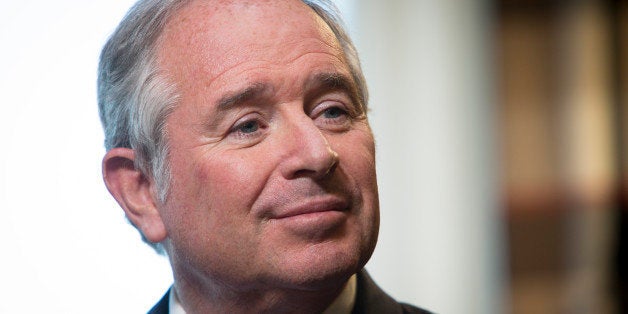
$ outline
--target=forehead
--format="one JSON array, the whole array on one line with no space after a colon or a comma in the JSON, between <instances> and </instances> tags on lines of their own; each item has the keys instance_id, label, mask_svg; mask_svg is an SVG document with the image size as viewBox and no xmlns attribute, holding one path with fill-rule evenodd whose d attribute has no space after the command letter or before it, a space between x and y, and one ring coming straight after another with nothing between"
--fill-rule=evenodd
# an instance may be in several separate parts
<instances>
[{"instance_id":1,"label":"forehead","mask_svg":"<svg viewBox=\"0 0 628 314\"><path fill-rule=\"evenodd\" d=\"M158 61L161 68L177 81L209 81L218 76L245 63L259 63L268 66L275 64L283 64L312 53L321 53L333 56L340 62L345 63L342 50L333 33L321 18L305 4L298 0L272 1L257 0L253 1L223 0L225 1L193 1L179 10L168 22L158 42Z\"/></svg>"}]
</instances>

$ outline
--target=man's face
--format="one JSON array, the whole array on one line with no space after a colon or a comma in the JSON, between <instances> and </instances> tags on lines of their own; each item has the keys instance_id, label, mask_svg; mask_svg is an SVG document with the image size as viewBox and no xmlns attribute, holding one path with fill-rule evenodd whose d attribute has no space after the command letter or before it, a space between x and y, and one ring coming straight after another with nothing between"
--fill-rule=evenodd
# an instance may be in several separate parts
<instances>
[{"instance_id":1,"label":"man's face","mask_svg":"<svg viewBox=\"0 0 628 314\"><path fill-rule=\"evenodd\" d=\"M346 279L366 263L375 246L379 221L373 138L364 113L357 101L356 89L338 43L328 26L300 1L231 1L221 8L206 2L197 1L180 10L170 21L160 39L158 57L160 69L177 85L180 96L179 104L167 121L172 179L168 199L158 207L168 235L166 246L178 280L197 281L199 277L217 280L231 286L256 289L266 286L313 288Z\"/></svg>"}]
</instances>

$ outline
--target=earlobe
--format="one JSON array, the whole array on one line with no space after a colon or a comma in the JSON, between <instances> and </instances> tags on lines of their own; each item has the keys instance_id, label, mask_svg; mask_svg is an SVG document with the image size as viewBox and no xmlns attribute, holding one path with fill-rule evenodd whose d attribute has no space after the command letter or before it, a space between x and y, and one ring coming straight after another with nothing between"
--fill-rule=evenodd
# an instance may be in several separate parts
<instances>
[{"instance_id":1,"label":"earlobe","mask_svg":"<svg viewBox=\"0 0 628 314\"><path fill-rule=\"evenodd\" d=\"M132 149L126 148L115 148L108 151L103 159L102 166L103 177L106 185L109 191L124 211L126 215L135 227L139 229L147 240L156 243L164 240L167 234L156 204L151 188L152 182L134 166L134 153Z\"/></svg>"}]
</instances>

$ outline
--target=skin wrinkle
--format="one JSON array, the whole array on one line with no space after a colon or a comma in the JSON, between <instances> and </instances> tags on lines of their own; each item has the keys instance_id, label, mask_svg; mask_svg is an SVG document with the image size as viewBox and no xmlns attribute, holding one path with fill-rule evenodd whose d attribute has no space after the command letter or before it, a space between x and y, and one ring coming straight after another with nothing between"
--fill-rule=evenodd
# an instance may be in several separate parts
<instances>
[{"instance_id":1,"label":"skin wrinkle","mask_svg":"<svg viewBox=\"0 0 628 314\"><path fill-rule=\"evenodd\" d=\"M160 38L161 43L170 43L174 41L174 38L167 37L169 33L180 35L182 32L190 35L182 39L186 47L195 47L200 46L200 50L211 51L211 47L222 46L221 40L216 41L211 35L199 36L194 36L194 38L203 38L204 41L199 43L193 40L193 33L198 35L208 33L200 26L193 25L194 32L183 32L187 29L191 26L183 26L191 23L189 19L178 19L176 17L166 26L165 35ZM307 41L316 41L332 49L337 56L341 56L338 61L342 64L346 63L342 49L335 39L335 37L326 24L317 16L313 16L313 20L317 23L319 28L316 35L323 35L324 40L312 37L302 41L301 45L307 44ZM232 63L230 61L218 63L214 62L206 55L205 63L213 65L209 69L219 69L226 64ZM196 56L190 56L184 57L181 55L176 55L171 59L180 60L179 66L184 67L190 59L196 59ZM213 77L218 78L224 74L229 68L214 72L209 72L198 75L200 77ZM233 55L241 51L243 47L233 47L225 53L226 56ZM201 9L199 13L207 16L207 20L212 20L213 14L206 10ZM274 48L276 47L266 47L256 48L260 51L268 51L268 48ZM292 59L287 59L290 63L303 56L297 56ZM223 23L232 21L228 18L226 22L222 20L218 27ZM230 67L234 68L240 65L236 63ZM254 49L260 45L252 45ZM163 56L160 56L159 60L163 60ZM287 46L293 42L287 42ZM187 51L184 48L179 51ZM284 51L279 51L279 53L284 53ZM293 25L294 28L299 25ZM158 62L162 65L162 62Z\"/></svg>"},{"instance_id":2,"label":"skin wrinkle","mask_svg":"<svg viewBox=\"0 0 628 314\"><path fill-rule=\"evenodd\" d=\"M210 85L212 85L215 81L220 79L223 76L227 74L223 73L219 76L212 79ZM191 106L193 111L194 110L200 110L202 109L198 109L205 107L200 105L196 106ZM345 70L343 74L344 76L351 77L349 73ZM218 90L221 88L219 87L216 87L212 88L208 88L208 90ZM199 115L204 113L194 112L196 113L189 113L192 115ZM240 75L244 72L248 70L245 69L235 75ZM206 115L210 116L216 113L209 113ZM188 99L181 99L181 102L184 102ZM212 100L205 100L205 102L212 102ZM304 57L308 54L306 54L300 57ZM284 90L283 89L278 92L279 93ZM269 67L270 70L274 67ZM295 61L299 59L301 58L297 58Z\"/></svg>"},{"instance_id":3,"label":"skin wrinkle","mask_svg":"<svg viewBox=\"0 0 628 314\"><path fill-rule=\"evenodd\" d=\"M205 28L203 24L194 23L194 20L186 17L183 13L189 9L189 5L181 8L179 13L172 18L167 25L164 33L177 34L178 39L183 42L185 47L194 47L201 46L199 50L211 51L212 47L224 46L222 40L213 37L209 30L216 29L223 27L229 28L231 22L237 18L242 9L241 4L233 1L222 1L222 3L217 3L209 9L207 3L195 6L198 14L204 16L206 20L216 24L215 27ZM320 39L313 37L303 40L303 42L310 40L320 41L323 45L328 45L335 50L335 52L343 58L342 63L346 63L342 49L327 25L320 17L311 12L307 16L317 24L318 29L315 35L322 37ZM269 19L275 18L267 15L264 10L259 10L262 16L256 17L257 23L262 23ZM304 23L307 21L299 21L299 24L288 25L281 22L281 29L287 29L298 28L300 23ZM226 51L226 55L233 55L239 53L243 47L232 47L231 50ZM174 42L175 38L171 38L167 36L161 36L160 41L168 43ZM211 59L206 59L205 62L212 64L212 68L219 68L220 64L212 61ZM215 14L214 10L219 11L230 16L222 18ZM184 65L190 59L178 55L176 59L182 60ZM265 1L264 7L273 6L272 2ZM261 51L268 51L268 48L276 48L267 46ZM221 71L212 75L213 76L220 76ZM255 47L259 46L257 42L250 45ZM259 32L257 28L253 28L253 33ZM198 42L193 39L201 39L204 41ZM273 30L279 33L279 27ZM278 53L284 54L286 51L278 51ZM291 3L287 4L293 7L296 5ZM262 7L261 3L255 6ZM286 44L292 44L292 42L286 42ZM250 36L256 38L259 36ZM197 36L203 34L203 36Z\"/></svg>"},{"instance_id":4,"label":"skin wrinkle","mask_svg":"<svg viewBox=\"0 0 628 314\"><path fill-rule=\"evenodd\" d=\"M245 64L249 67L254 67L266 69L270 72L275 71L275 66L279 64L276 62L271 62L268 60L244 60L241 62L236 64L229 68L223 70L215 74L210 72L209 72L204 75L211 76L215 77L207 83L206 90L212 90L224 88L224 86L216 86L212 87L215 81L226 75L231 75L236 76L248 71L248 69L241 69L240 72L235 72L240 67ZM328 54L324 52L318 52L309 52L298 56L288 62L290 64L297 62L300 59L306 57L311 54L318 54L316 53ZM344 58L340 58L335 55L329 54L333 58L337 60L339 66L344 66ZM272 64L268 66L260 66L260 64L266 64L268 63ZM336 47L336 48L340 54L342 50ZM229 73L233 71L236 73Z\"/></svg>"},{"instance_id":5,"label":"skin wrinkle","mask_svg":"<svg viewBox=\"0 0 628 314\"><path fill-rule=\"evenodd\" d=\"M224 100L219 100L218 109L209 113L204 113L198 112L195 114L199 115L210 116L209 121L199 124L195 129L200 133L207 134L204 138L203 142L198 143L195 147L208 144L217 143L223 139L228 128L222 126L224 120L227 120L226 116L239 116L239 113L246 109L239 109L242 111L231 113L226 109L219 107L225 107L225 104L220 105ZM311 76L315 78L315 79L308 79L304 85L304 89L306 90L304 104L308 103L308 93L322 93L315 90L318 89L311 86L307 87L307 85L316 84L312 82L317 78L320 80L319 76L332 77L340 74L343 78L340 80L346 80L352 82L348 84L352 87L336 87L340 90L346 90L346 94L350 97L353 104L347 108L349 111L364 112L357 100L355 85L348 75L344 74L328 73L324 72ZM273 86L267 83L253 83L253 85L260 84L270 86L270 89L275 89ZM335 88L323 87L323 90L327 89L332 90ZM355 115L354 119L359 119L361 115ZM272 102L273 97L269 97L269 102ZM211 133L216 133L216 135L212 137ZM341 86L346 83L340 83ZM320 84L324 85L325 83Z\"/></svg>"},{"instance_id":6,"label":"skin wrinkle","mask_svg":"<svg viewBox=\"0 0 628 314\"><path fill-rule=\"evenodd\" d=\"M270 84L262 82L256 82L240 91L233 93L228 93L217 102L217 111L211 114L213 119L207 123L208 127L207 129L210 134L213 132L221 134L229 131L230 127L219 127L223 120L238 120L236 119L227 119L226 116L244 116L240 113L248 111L245 106L254 108L259 107L267 107L269 103L273 102L270 90L274 89ZM314 98L320 98L323 93L332 93L333 90L347 95L350 100L351 104L345 107L346 110L352 113L352 118L358 116L355 112L361 112L361 106L356 104L356 91L355 84L349 83L350 79L341 74L331 73L321 73L312 76L304 85L305 95L303 103L305 112L309 112L312 109L307 108ZM234 107L244 107L232 114ZM228 134L222 134L223 137ZM250 105L247 103L254 103Z\"/></svg>"},{"instance_id":7,"label":"skin wrinkle","mask_svg":"<svg viewBox=\"0 0 628 314\"><path fill-rule=\"evenodd\" d=\"M264 94L268 94L271 87L269 84L262 82L256 82L251 84L247 87L242 90L237 91L226 95L220 98L216 106L219 111L224 111L230 107L240 105L260 97L260 95Z\"/></svg>"}]
</instances>

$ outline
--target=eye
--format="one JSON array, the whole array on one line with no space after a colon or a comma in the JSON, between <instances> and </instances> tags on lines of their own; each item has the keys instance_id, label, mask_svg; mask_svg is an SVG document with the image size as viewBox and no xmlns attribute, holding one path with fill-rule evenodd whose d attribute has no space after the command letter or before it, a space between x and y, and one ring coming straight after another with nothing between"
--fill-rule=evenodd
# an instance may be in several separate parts
<instances>
[{"instance_id":1,"label":"eye","mask_svg":"<svg viewBox=\"0 0 628 314\"><path fill-rule=\"evenodd\" d=\"M324 101L312 112L314 121L319 127L319 128L331 131L342 131L347 130L351 127L352 117L348 110L343 102L329 100L331 101Z\"/></svg>"},{"instance_id":2,"label":"eye","mask_svg":"<svg viewBox=\"0 0 628 314\"><path fill-rule=\"evenodd\" d=\"M237 130L242 133L247 134L256 132L260 127L259 122L255 120L250 120L244 122L237 126Z\"/></svg>"},{"instance_id":3,"label":"eye","mask_svg":"<svg viewBox=\"0 0 628 314\"><path fill-rule=\"evenodd\" d=\"M323 112L323 116L328 119L337 119L341 117L346 115L348 113L343 109L342 109L339 107L332 107L325 109Z\"/></svg>"},{"instance_id":4,"label":"eye","mask_svg":"<svg viewBox=\"0 0 628 314\"><path fill-rule=\"evenodd\" d=\"M256 114L251 114L253 115L248 115L236 122L233 126L229 131L228 136L229 136L238 140L250 140L255 139L262 135L264 129L268 126L265 122L262 117Z\"/></svg>"}]
</instances>

